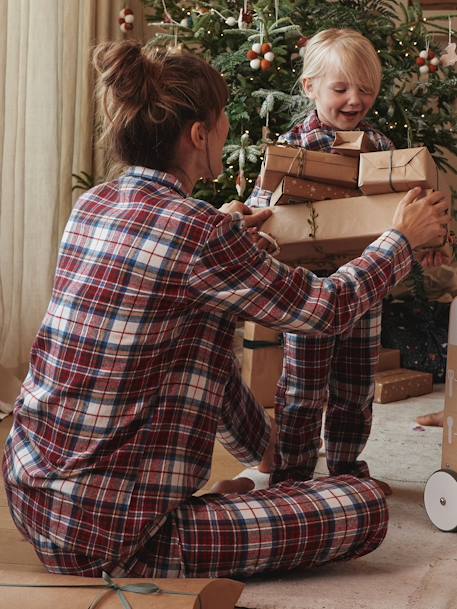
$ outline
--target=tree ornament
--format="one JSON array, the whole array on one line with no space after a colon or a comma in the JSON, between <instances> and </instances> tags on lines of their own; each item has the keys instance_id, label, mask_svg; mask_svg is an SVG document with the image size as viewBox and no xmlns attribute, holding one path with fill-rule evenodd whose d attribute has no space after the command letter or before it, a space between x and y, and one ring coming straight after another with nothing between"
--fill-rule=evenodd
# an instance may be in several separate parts
<instances>
[{"instance_id":1,"label":"tree ornament","mask_svg":"<svg viewBox=\"0 0 457 609\"><path fill-rule=\"evenodd\" d=\"M243 9L240 9L240 11L238 21L238 26L240 30L247 29L249 24L251 24L253 20L253 16L251 12Z\"/></svg>"},{"instance_id":2,"label":"tree ornament","mask_svg":"<svg viewBox=\"0 0 457 609\"><path fill-rule=\"evenodd\" d=\"M457 63L456 43L452 43L452 29L451 18L449 15L448 20L449 27L448 40L448 44L440 58L441 65L444 67L450 67Z\"/></svg>"},{"instance_id":3,"label":"tree ornament","mask_svg":"<svg viewBox=\"0 0 457 609\"><path fill-rule=\"evenodd\" d=\"M302 36L298 39L297 44L297 46L300 48L305 47L308 41L308 38L304 36Z\"/></svg>"},{"instance_id":4,"label":"tree ornament","mask_svg":"<svg viewBox=\"0 0 457 609\"><path fill-rule=\"evenodd\" d=\"M236 179L236 190L239 197L242 197L245 191L246 187L246 180L244 174L244 172L241 168Z\"/></svg>"},{"instance_id":5,"label":"tree ornament","mask_svg":"<svg viewBox=\"0 0 457 609\"><path fill-rule=\"evenodd\" d=\"M192 16L186 16L180 21L180 25L184 27L191 28L192 28L193 22Z\"/></svg>"},{"instance_id":6,"label":"tree ornament","mask_svg":"<svg viewBox=\"0 0 457 609\"><path fill-rule=\"evenodd\" d=\"M267 71L271 69L273 61L274 61L275 55L271 50L272 46L270 43L253 43L252 48L246 54L247 59L250 60L250 67L255 70L261 69L263 71Z\"/></svg>"},{"instance_id":7,"label":"tree ornament","mask_svg":"<svg viewBox=\"0 0 457 609\"><path fill-rule=\"evenodd\" d=\"M423 75L436 72L438 68L439 61L434 51L429 48L429 41L430 40L426 39L426 49L421 50L416 60L416 63L419 67L419 73Z\"/></svg>"},{"instance_id":8,"label":"tree ornament","mask_svg":"<svg viewBox=\"0 0 457 609\"><path fill-rule=\"evenodd\" d=\"M237 23L237 21L232 15L225 20L225 24L230 27L232 27L236 25Z\"/></svg>"},{"instance_id":9,"label":"tree ornament","mask_svg":"<svg viewBox=\"0 0 457 609\"><path fill-rule=\"evenodd\" d=\"M133 29L134 17L133 10L127 7L121 9L119 13L118 23L119 23L120 30L124 33Z\"/></svg>"}]
</instances>

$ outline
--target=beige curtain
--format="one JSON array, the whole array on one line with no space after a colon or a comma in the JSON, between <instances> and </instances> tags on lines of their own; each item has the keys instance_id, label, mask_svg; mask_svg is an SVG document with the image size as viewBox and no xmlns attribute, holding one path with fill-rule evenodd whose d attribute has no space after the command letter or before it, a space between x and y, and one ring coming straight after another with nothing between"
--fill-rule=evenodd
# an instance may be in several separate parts
<instances>
[{"instance_id":1,"label":"beige curtain","mask_svg":"<svg viewBox=\"0 0 457 609\"><path fill-rule=\"evenodd\" d=\"M49 300L59 241L77 192L72 194L72 174L82 170L101 176L104 170L103 152L94 150L94 132L93 75L90 65L90 49L97 41L124 38L117 21L119 10L127 4L133 9L135 17L134 29L128 36L144 40L147 33L141 0L133 0L127 3L122 0L0 0L2 20L0 40L0 380L0 404L6 374L11 373L21 377L26 369L31 345Z\"/></svg>"}]
</instances>

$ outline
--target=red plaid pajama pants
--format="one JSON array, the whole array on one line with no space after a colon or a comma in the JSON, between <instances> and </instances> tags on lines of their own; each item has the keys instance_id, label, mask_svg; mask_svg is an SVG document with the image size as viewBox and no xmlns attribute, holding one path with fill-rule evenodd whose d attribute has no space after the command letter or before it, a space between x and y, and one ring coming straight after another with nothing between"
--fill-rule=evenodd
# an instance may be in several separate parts
<instances>
[{"instance_id":1,"label":"red plaid pajama pants","mask_svg":"<svg viewBox=\"0 0 457 609\"><path fill-rule=\"evenodd\" d=\"M143 577L243 577L276 570L285 570L300 566L309 567L322 565L331 561L355 558L373 551L383 541L387 528L388 515L383 493L374 482L368 479L360 480L350 475L305 482L284 482L264 491L255 491L242 495L208 495L194 497L168 516L167 522L145 547L120 568L115 570L113 574Z\"/></svg>"},{"instance_id":2,"label":"red plaid pajama pants","mask_svg":"<svg viewBox=\"0 0 457 609\"><path fill-rule=\"evenodd\" d=\"M340 337L285 334L283 373L278 384L275 415L279 430L279 436L274 481L290 478L305 480L312 478L318 456L323 410L327 403L324 434L326 456L330 475L350 474L367 478L369 472L367 463L357 460L367 441L371 427L375 368L379 358L382 302L367 312L347 334Z\"/></svg>"}]
</instances>

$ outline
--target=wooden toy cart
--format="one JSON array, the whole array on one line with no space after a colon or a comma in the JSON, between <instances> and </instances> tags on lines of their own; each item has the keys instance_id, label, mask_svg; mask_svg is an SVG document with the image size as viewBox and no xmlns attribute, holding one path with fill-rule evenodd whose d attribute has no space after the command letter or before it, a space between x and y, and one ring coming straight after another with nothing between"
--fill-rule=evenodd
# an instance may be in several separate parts
<instances>
[{"instance_id":1,"label":"wooden toy cart","mask_svg":"<svg viewBox=\"0 0 457 609\"><path fill-rule=\"evenodd\" d=\"M431 522L439 529L443 531L457 531L457 298L451 303L449 322L447 365L445 392L442 453L441 469L433 473L426 483L424 494L424 505Z\"/></svg>"}]
</instances>

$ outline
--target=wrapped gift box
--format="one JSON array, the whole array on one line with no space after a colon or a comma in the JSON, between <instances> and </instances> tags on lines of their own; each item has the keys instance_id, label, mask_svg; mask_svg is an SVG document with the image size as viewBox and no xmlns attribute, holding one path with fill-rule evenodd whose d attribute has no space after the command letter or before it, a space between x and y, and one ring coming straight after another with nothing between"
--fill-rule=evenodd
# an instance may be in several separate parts
<instances>
[{"instance_id":1,"label":"wrapped gift box","mask_svg":"<svg viewBox=\"0 0 457 609\"><path fill-rule=\"evenodd\" d=\"M358 171L358 159L335 154L316 151L309 151L302 147L282 144L267 145L260 173L260 187L273 192L285 175L306 178L317 181L357 189Z\"/></svg>"},{"instance_id":2,"label":"wrapped gift box","mask_svg":"<svg viewBox=\"0 0 457 609\"><path fill-rule=\"evenodd\" d=\"M358 186L364 194L369 195L406 191L416 186L420 186L429 189L438 189L439 176L437 166L426 147L404 149L365 153L360 155L359 177Z\"/></svg>"},{"instance_id":3,"label":"wrapped gift box","mask_svg":"<svg viewBox=\"0 0 457 609\"><path fill-rule=\"evenodd\" d=\"M303 203L306 201L315 201L346 198L360 196L361 192L357 189L350 188L322 183L289 176L285 176L273 193L270 200L270 206L279 205L287 205L299 203Z\"/></svg>"},{"instance_id":4,"label":"wrapped gift box","mask_svg":"<svg viewBox=\"0 0 457 609\"><path fill-rule=\"evenodd\" d=\"M85 577L58 575L40 572L24 572L18 568L8 568L0 569L0 607L12 609L47 609L60 607L71 609L87 609L93 605L98 597L103 596L96 605L98 609L121 609L126 606L116 592L108 588L103 579ZM129 591L121 592L133 609L183 609L234 609L236 603L244 586L241 582L228 579L124 579L114 578L115 583L120 586L136 585L141 588L150 583L159 587L161 592L147 594ZM18 587L12 587L14 583ZM9 584L11 588L4 585Z\"/></svg>"},{"instance_id":5,"label":"wrapped gift box","mask_svg":"<svg viewBox=\"0 0 457 609\"><path fill-rule=\"evenodd\" d=\"M272 215L262 226L262 231L272 234L280 246L279 259L286 262L300 260L309 264L324 260L330 261L336 256L356 257L387 228L391 225L393 214L403 194L391 193L391 194L368 197L364 196L285 206L272 206Z\"/></svg>"},{"instance_id":6,"label":"wrapped gift box","mask_svg":"<svg viewBox=\"0 0 457 609\"><path fill-rule=\"evenodd\" d=\"M356 157L358 158L361 153L377 151L375 144L370 139L366 133L362 131L337 131L335 134L335 138L331 149L339 154L347 156Z\"/></svg>"},{"instance_id":7,"label":"wrapped gift box","mask_svg":"<svg viewBox=\"0 0 457 609\"><path fill-rule=\"evenodd\" d=\"M433 375L429 373L400 368L376 373L375 376L375 387L374 402L379 403L387 403L397 401L430 393L433 391Z\"/></svg>"},{"instance_id":8,"label":"wrapped gift box","mask_svg":"<svg viewBox=\"0 0 457 609\"><path fill-rule=\"evenodd\" d=\"M259 403L266 408L274 408L274 403L277 383L282 371L283 358L282 333L253 322L245 322L242 365L242 377Z\"/></svg>"},{"instance_id":9,"label":"wrapped gift box","mask_svg":"<svg viewBox=\"0 0 457 609\"><path fill-rule=\"evenodd\" d=\"M397 206L405 193L390 193L388 194L309 202L305 204L287 205L272 207L272 215L262 224L262 231L272 234L280 247L278 259L285 262L298 261L309 268L318 267L323 260L328 268L335 268L335 260L342 257L349 260L360 255L364 249L392 225L392 219ZM434 248L442 246L442 238L426 245Z\"/></svg>"},{"instance_id":10,"label":"wrapped gift box","mask_svg":"<svg viewBox=\"0 0 457 609\"><path fill-rule=\"evenodd\" d=\"M381 348L378 363L376 370L378 372L395 369L399 369L401 366L400 350L396 349L385 348Z\"/></svg>"}]
</instances>

